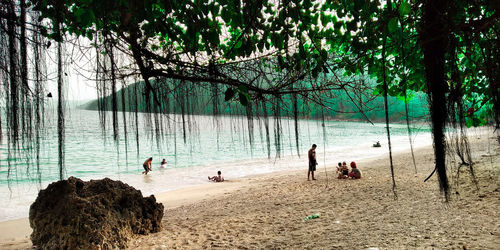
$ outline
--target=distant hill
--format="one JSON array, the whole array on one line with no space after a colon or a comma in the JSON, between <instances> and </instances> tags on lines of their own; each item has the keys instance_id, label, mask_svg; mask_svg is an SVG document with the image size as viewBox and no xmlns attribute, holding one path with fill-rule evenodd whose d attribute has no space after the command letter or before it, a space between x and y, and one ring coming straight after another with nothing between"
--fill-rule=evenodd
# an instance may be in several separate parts
<instances>
[{"instance_id":1,"label":"distant hill","mask_svg":"<svg viewBox=\"0 0 500 250\"><path fill-rule=\"evenodd\" d=\"M146 90L144 82L140 81L130 85L116 92L117 110L122 111L125 106L125 111L174 113L178 114L183 113L204 115L225 114L235 114L246 115L247 109L236 101L224 102L224 89L215 89L214 85L206 84L201 86L190 83L183 83L175 81L163 82L152 82L153 87L160 105L156 105L151 91ZM365 105L360 105L361 102L354 104L344 91L334 93L335 98L328 99L327 108L323 109L317 104L299 99L298 103L299 117L316 119L321 117L323 111L327 119L350 120L365 120L363 114L359 111L358 107L362 106L363 111L370 120L379 122L385 120L383 96L375 97ZM424 120L428 113L428 105L425 95L414 93L409 103L409 113L412 120ZM405 120L405 112L404 101L393 97L389 97L390 122L398 122ZM112 95L110 94L104 97L91 101L80 107L89 110L97 110L101 108L108 111L112 111ZM282 100L280 116L293 116L291 96L284 96ZM253 113L263 114L261 104L254 101L250 103ZM269 115L274 115L272 104L267 104ZM124 106L122 103L122 95L124 95Z\"/></svg>"}]
</instances>

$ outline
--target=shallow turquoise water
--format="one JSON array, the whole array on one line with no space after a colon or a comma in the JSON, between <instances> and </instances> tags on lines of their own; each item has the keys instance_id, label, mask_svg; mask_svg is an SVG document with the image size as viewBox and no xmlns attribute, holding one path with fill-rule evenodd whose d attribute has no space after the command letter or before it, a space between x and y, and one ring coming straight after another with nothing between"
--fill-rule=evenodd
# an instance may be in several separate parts
<instances>
[{"instance_id":1,"label":"shallow turquoise water","mask_svg":"<svg viewBox=\"0 0 500 250\"><path fill-rule=\"evenodd\" d=\"M320 167L340 161L347 161L387 154L387 147L375 149L370 146L377 140L386 146L385 124L375 124L352 122L326 121L323 128L320 121L299 120L300 148L298 157L295 141L293 120L282 119L280 123L281 152L278 157L275 145L275 121L270 118L269 127L271 147L271 156L269 160L263 120L254 119L253 144L249 144L248 122L246 117L227 117L193 116L185 117L192 122L186 129L186 144L184 140L181 119L179 115L162 116L158 122L161 126L160 137L154 137L154 118L148 122L147 114L139 114L139 152L136 147L134 114L127 112L127 144L123 133L122 114L119 114L120 123L118 143L112 140L111 113L107 113L107 128L104 133L101 128L98 113L94 111L70 110L66 119L65 156L64 177L74 176L86 180L108 177L121 180L139 189L145 194L162 192L186 186L206 183L206 176L215 174L216 170L221 170L226 178L234 178L257 174L283 170L302 169L307 165L307 151L313 143L317 144ZM59 172L57 160L57 120L55 116L47 118L47 125L42 137L41 157L39 169L33 161L28 164L27 158L35 158L27 145L9 155L5 139L0 145L0 199L6 203L0 210L0 221L28 216L28 207L34 200L39 190L50 183L59 179ZM405 124L391 124L391 132L395 150L405 150L409 147ZM429 129L424 125L414 130L416 147L430 144ZM147 176L141 175L143 161L149 157L153 157L153 171ZM164 157L168 162L168 168L159 169L160 162Z\"/></svg>"}]
</instances>

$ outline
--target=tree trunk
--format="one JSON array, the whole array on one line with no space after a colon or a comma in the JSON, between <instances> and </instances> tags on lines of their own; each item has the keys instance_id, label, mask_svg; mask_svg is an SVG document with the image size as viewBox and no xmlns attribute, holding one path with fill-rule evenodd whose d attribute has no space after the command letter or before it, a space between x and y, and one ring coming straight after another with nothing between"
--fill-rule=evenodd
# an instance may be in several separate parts
<instances>
[{"instance_id":1,"label":"tree trunk","mask_svg":"<svg viewBox=\"0 0 500 250\"><path fill-rule=\"evenodd\" d=\"M58 149L59 159L58 163L59 167L60 180L64 180L64 170L63 172L64 166L64 124L63 101L63 79L62 72L63 74L62 61L62 42L58 42L57 48L58 62L57 78L58 92L58 106L57 110L58 116Z\"/></svg>"},{"instance_id":2,"label":"tree trunk","mask_svg":"<svg viewBox=\"0 0 500 250\"><path fill-rule=\"evenodd\" d=\"M20 0L20 49L21 65L20 69L21 81L21 91L22 97L21 106L22 114L21 116L23 132L25 132L31 139L31 124L30 119L26 119L27 117L31 117L30 107L27 107L28 101L28 91L29 87L28 82L27 50L26 27L26 4L25 0Z\"/></svg>"},{"instance_id":3,"label":"tree trunk","mask_svg":"<svg viewBox=\"0 0 500 250\"><path fill-rule=\"evenodd\" d=\"M392 149L390 133L389 115L388 98L388 85L385 65L386 61L386 38L384 38L382 49L382 55L383 77L384 99L385 120L386 122L386 129L388 141L389 156L390 166L392 181L392 191L393 189L394 198L397 199L396 184L395 182L394 169L392 154ZM389 5L391 4L389 1Z\"/></svg>"},{"instance_id":4,"label":"tree trunk","mask_svg":"<svg viewBox=\"0 0 500 250\"><path fill-rule=\"evenodd\" d=\"M10 88L10 105L8 118L10 127L10 137L15 147L18 140L19 127L18 120L19 117L18 112L18 92L17 65L17 52L15 39L16 35L15 20L17 17L15 13L15 5L13 1L8 2L8 15L9 17L7 21L9 42L9 58L10 66L9 64Z\"/></svg>"},{"instance_id":5,"label":"tree trunk","mask_svg":"<svg viewBox=\"0 0 500 250\"><path fill-rule=\"evenodd\" d=\"M445 17L448 1L444 0L425 0L423 7L423 18L420 33L424 58L425 74L430 102L430 108L434 148L435 160L435 167L437 171L441 191L443 192L447 201L449 197L449 185L446 172L445 155L446 150L444 130L445 126L445 120L447 116L446 103L446 86L444 70L445 58L444 58L447 45L448 32L446 25L448 20Z\"/></svg>"}]
</instances>

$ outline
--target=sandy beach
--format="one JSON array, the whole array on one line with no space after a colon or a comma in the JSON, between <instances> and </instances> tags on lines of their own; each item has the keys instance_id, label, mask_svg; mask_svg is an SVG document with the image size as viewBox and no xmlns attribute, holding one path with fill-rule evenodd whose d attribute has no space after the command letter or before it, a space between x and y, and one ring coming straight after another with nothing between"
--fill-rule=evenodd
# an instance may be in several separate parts
<instances>
[{"instance_id":1,"label":"sandy beach","mask_svg":"<svg viewBox=\"0 0 500 250\"><path fill-rule=\"evenodd\" d=\"M492 133L471 137L471 147L478 184L474 184L466 167L458 168L458 158L448 155L452 191L449 202L444 202L443 196L439 191L436 175L426 182L422 182L433 170L432 146L416 150L417 174L412 163L410 152L394 154L397 199L392 190L392 180L387 156L356 162L364 177L359 180L337 180L334 166L320 167L316 173L318 181L307 181L306 171L288 171L248 177L186 188L156 195L158 201L164 204L163 230L157 233L133 238L129 244L129 249L198 249L213 248L232 249L236 248L331 249L366 249L371 247L382 249L434 248L439 249L457 248L470 249L497 249L500 244L500 147ZM29 238L29 224L27 218L0 223L0 249L26 249L32 247ZM318 213L320 218L304 221L304 217ZM338 159L348 161L354 159Z\"/></svg>"}]
</instances>

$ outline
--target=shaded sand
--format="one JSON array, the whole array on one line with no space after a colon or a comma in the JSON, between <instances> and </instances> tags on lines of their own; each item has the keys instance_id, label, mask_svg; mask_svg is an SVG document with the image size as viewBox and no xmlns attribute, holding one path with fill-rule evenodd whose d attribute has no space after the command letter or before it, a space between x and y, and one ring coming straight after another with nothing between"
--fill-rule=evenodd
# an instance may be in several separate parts
<instances>
[{"instance_id":1,"label":"shaded sand","mask_svg":"<svg viewBox=\"0 0 500 250\"><path fill-rule=\"evenodd\" d=\"M298 249L307 248L360 249L374 247L382 249L437 248L498 249L500 242L500 148L494 137L470 138L479 190L475 186L465 166L460 169L460 179L453 174L451 201L445 204L439 191L436 174L427 183L422 182L433 169L432 146L416 151L418 173L416 175L409 152L395 155L394 160L398 200L391 191L392 183L387 157L360 161L356 163L363 172L363 180L338 180L332 168L327 168L328 182L322 166L316 171L318 181L307 181L306 171L288 171L250 177L182 189L157 195L157 199L166 206L162 232L133 238L130 243L130 249L148 249L271 248ZM5 223L15 223L10 226L21 225L22 220L0 223L0 249L25 249L31 246L26 234L19 233L9 239L1 236L11 229ZM319 212L320 218L305 222L303 218ZM449 159L452 173L457 173L457 165Z\"/></svg>"},{"instance_id":2,"label":"shaded sand","mask_svg":"<svg viewBox=\"0 0 500 250\"><path fill-rule=\"evenodd\" d=\"M500 150L496 141L484 135L480 141L473 137L472 147L479 184L478 192L465 168L460 170L460 178L452 183L454 188L450 203L444 203L435 176L425 183L423 181L433 169L432 147L417 151L418 175L414 172L410 153L394 156L398 199L395 200L391 189L392 183L387 159L369 160L357 162L365 177L360 180L337 180L333 171L328 171L328 184L323 170L317 171L319 181L306 181L306 171L280 173L248 178L238 191L212 199L166 210L163 222L164 230L159 233L138 237L130 242L130 248L149 249L260 248L307 249L312 248L337 249L360 249L374 247L382 249L437 248L499 249L500 243L500 221L498 209L500 205ZM303 218L319 212L320 218L305 222ZM451 167L450 171L457 172L457 167Z\"/></svg>"}]
</instances>

